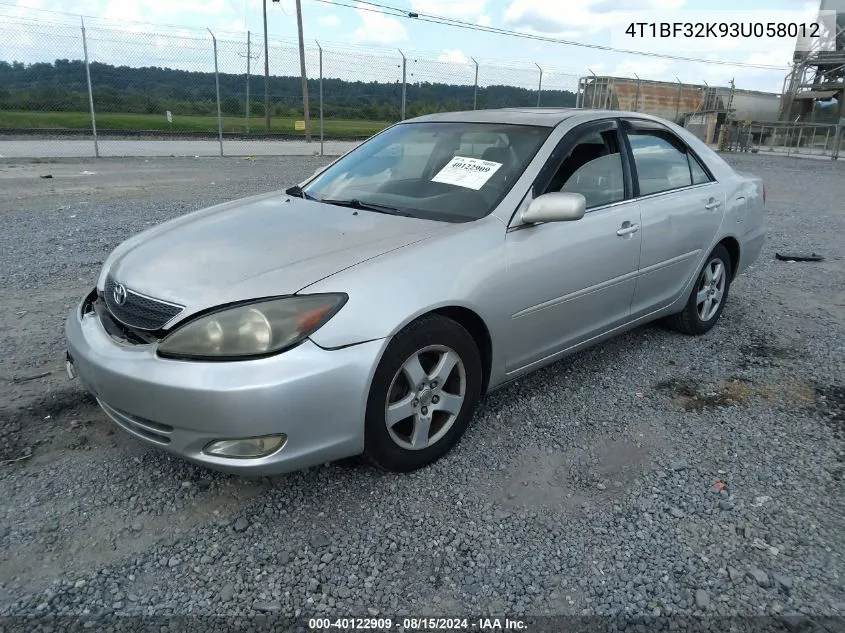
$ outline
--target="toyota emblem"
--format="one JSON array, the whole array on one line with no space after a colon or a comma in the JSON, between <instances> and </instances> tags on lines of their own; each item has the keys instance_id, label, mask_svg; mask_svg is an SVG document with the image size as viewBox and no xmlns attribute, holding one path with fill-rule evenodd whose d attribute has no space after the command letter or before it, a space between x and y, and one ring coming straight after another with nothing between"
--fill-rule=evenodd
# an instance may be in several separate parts
<instances>
[{"instance_id":1,"label":"toyota emblem","mask_svg":"<svg viewBox=\"0 0 845 633\"><path fill-rule=\"evenodd\" d=\"M127 297L127 293L126 289L123 285L118 283L115 286L112 293L112 296L115 304L119 306L123 305L125 302Z\"/></svg>"}]
</instances>

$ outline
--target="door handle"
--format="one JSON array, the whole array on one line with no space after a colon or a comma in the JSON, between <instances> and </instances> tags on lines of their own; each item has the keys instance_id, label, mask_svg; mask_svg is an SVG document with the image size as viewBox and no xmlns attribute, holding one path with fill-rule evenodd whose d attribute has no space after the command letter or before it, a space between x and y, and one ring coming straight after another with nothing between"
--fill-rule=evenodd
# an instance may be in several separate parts
<instances>
[{"instance_id":1,"label":"door handle","mask_svg":"<svg viewBox=\"0 0 845 633\"><path fill-rule=\"evenodd\" d=\"M704 205L704 209L711 210L717 208L722 205L721 201L717 200L714 199Z\"/></svg>"},{"instance_id":2,"label":"door handle","mask_svg":"<svg viewBox=\"0 0 845 633\"><path fill-rule=\"evenodd\" d=\"M624 222L622 227L615 232L619 236L624 236L632 234L638 231L640 227L638 224L632 224L628 222Z\"/></svg>"}]
</instances>

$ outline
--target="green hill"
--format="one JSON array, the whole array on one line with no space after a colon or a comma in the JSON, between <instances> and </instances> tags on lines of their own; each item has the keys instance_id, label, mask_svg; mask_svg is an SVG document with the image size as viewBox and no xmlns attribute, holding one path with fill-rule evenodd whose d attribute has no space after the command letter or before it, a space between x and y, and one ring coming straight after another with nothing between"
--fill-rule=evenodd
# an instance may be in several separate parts
<instances>
[{"instance_id":1,"label":"green hill","mask_svg":"<svg viewBox=\"0 0 845 633\"><path fill-rule=\"evenodd\" d=\"M115 66L94 62L90 66L95 106L98 117L111 113L164 116L170 110L176 118L216 116L215 78L213 73L184 71L167 68ZM51 63L28 64L0 61L0 119L12 122L5 127L24 127L20 122L37 120L20 115L27 113L88 113L88 101L84 63L80 60L61 59ZM323 80L324 112L326 119L384 122L399 120L402 84L328 79ZM410 117L433 112L473 108L473 86L439 83L408 83L406 116ZM299 77L271 76L270 81L271 115L283 119L301 118L301 83ZM492 108L537 105L537 91L512 86L492 85L478 89L478 108ZM226 117L243 117L245 113L246 76L220 73L221 110ZM263 130L264 76L258 75L250 78L250 110L255 131ZM543 90L542 104L548 106L570 107L575 105L575 94L568 91ZM312 118L319 114L319 80L309 79L309 91ZM65 121L86 121L79 117L58 117ZM16 116L3 117L3 111L14 112Z\"/></svg>"}]
</instances>

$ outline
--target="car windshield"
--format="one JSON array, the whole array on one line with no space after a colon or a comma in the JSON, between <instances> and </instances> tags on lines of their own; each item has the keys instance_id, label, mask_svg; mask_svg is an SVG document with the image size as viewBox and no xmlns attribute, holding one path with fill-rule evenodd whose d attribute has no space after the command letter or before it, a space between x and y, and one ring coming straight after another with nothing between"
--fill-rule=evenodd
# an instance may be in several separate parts
<instances>
[{"instance_id":1,"label":"car windshield","mask_svg":"<svg viewBox=\"0 0 845 633\"><path fill-rule=\"evenodd\" d=\"M395 126L364 143L322 173L302 191L304 197L358 209L451 222L473 221L490 214L513 186L550 133L550 128L507 124L438 122L434 123L408 123Z\"/></svg>"}]
</instances>

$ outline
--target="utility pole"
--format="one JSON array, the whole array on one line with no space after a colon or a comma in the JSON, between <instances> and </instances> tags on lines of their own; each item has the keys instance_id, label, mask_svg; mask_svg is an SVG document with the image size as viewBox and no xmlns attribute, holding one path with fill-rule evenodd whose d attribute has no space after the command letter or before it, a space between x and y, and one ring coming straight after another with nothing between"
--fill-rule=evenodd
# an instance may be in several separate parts
<instances>
[{"instance_id":1,"label":"utility pole","mask_svg":"<svg viewBox=\"0 0 845 633\"><path fill-rule=\"evenodd\" d=\"M249 131L250 101L250 77L251 47L251 35L248 30L247 37L247 55L246 53L247 65L246 92L245 101L245 130L248 135Z\"/></svg>"},{"instance_id":2,"label":"utility pole","mask_svg":"<svg viewBox=\"0 0 845 633\"><path fill-rule=\"evenodd\" d=\"M717 146L719 151L725 151L727 147L727 135L732 118L731 111L735 88L735 78L730 79L730 90L728 102L725 109L725 119L723 124L721 127L718 139L718 144Z\"/></svg>"},{"instance_id":3,"label":"utility pole","mask_svg":"<svg viewBox=\"0 0 845 633\"><path fill-rule=\"evenodd\" d=\"M308 87L305 62L301 0L296 0L299 46L299 50L301 73L304 118L306 142L310 143L311 139L310 112L308 94Z\"/></svg>"},{"instance_id":4,"label":"utility pole","mask_svg":"<svg viewBox=\"0 0 845 633\"><path fill-rule=\"evenodd\" d=\"M269 87L269 68L268 45L267 12L267 0L263 0L263 14L264 36L264 86L265 132L269 134L270 128L270 110Z\"/></svg>"},{"instance_id":5,"label":"utility pole","mask_svg":"<svg viewBox=\"0 0 845 633\"><path fill-rule=\"evenodd\" d=\"M730 89L729 98L726 110L727 110L727 116L731 118L731 113L735 90L735 78L730 79Z\"/></svg>"},{"instance_id":6,"label":"utility pole","mask_svg":"<svg viewBox=\"0 0 845 633\"><path fill-rule=\"evenodd\" d=\"M251 61L259 56L257 55L251 55L251 32L247 31L247 50L246 55L239 53L239 56L246 57L246 88L245 111L245 130L248 135L250 131L250 97Z\"/></svg>"}]
</instances>

